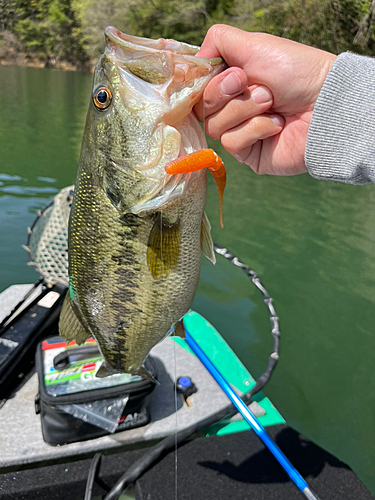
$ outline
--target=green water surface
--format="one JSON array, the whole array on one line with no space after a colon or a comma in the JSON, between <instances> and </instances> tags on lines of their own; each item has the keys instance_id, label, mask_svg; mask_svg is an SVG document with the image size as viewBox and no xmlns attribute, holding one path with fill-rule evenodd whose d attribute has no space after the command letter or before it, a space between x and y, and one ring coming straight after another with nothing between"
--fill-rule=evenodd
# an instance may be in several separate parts
<instances>
[{"instance_id":1,"label":"green water surface","mask_svg":"<svg viewBox=\"0 0 375 500\"><path fill-rule=\"evenodd\" d=\"M216 143L211 143L223 158L227 168L228 182L224 199L224 231L219 228L217 192L210 178L207 207L214 239L228 248L258 273L272 297L280 319L281 335L280 362L271 380L263 392L269 397L290 425L349 464L371 491L375 493L375 379L373 371L375 346L374 324L375 313L375 187L371 185L361 187L317 181L306 175L290 178L257 177L247 166L240 166ZM26 265L27 257L21 246L27 238L27 230L38 212L61 188L74 183L86 111L90 98L91 74L6 66L0 66L2 93L0 119L0 291L15 283L31 283L37 278L35 271ZM193 307L216 327L252 374L257 377L264 368L271 348L268 316L260 294L240 270L219 257L216 267L203 258L200 286Z\"/></svg>"}]
</instances>

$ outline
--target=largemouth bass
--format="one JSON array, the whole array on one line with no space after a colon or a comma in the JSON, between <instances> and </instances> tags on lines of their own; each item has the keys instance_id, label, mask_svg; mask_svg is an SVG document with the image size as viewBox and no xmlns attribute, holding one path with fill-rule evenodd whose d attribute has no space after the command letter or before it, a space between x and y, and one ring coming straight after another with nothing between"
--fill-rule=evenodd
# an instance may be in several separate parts
<instances>
[{"instance_id":1,"label":"largemouth bass","mask_svg":"<svg viewBox=\"0 0 375 500\"><path fill-rule=\"evenodd\" d=\"M69 267L70 285L60 318L60 334L69 342L74 339L80 344L93 335L105 359L96 376L122 372L150 377L143 364L150 349L167 335L171 328L190 308L199 279L201 250L211 261L215 261L209 223L204 211L207 183L207 170L171 175L165 173L166 165L206 147L205 135L191 111L210 79L225 68L221 59L210 60L194 57L199 48L172 40L152 40L126 35L109 26L106 30L106 49L95 70L91 103L87 117L69 225Z\"/></svg>"}]
</instances>

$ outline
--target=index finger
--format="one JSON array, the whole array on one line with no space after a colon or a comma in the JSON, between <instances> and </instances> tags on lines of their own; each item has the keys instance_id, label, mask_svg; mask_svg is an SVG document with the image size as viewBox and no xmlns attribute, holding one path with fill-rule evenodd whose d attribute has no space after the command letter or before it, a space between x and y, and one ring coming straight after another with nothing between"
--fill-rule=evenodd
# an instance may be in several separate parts
<instances>
[{"instance_id":1,"label":"index finger","mask_svg":"<svg viewBox=\"0 0 375 500\"><path fill-rule=\"evenodd\" d=\"M205 117L206 118L220 109L230 100L236 96L243 93L248 88L246 74L239 68L229 68L222 73L218 75L211 80L206 88L203 96L194 108L195 113L200 121L203 122ZM226 82L226 86L223 86L223 80L227 78L229 75L232 80Z\"/></svg>"}]
</instances>

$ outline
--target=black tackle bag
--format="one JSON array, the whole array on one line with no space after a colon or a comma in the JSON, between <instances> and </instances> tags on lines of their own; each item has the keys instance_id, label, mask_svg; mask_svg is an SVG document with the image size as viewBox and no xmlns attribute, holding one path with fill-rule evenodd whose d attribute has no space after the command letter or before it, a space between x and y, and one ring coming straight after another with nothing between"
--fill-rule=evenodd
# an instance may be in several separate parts
<instances>
[{"instance_id":1,"label":"black tackle bag","mask_svg":"<svg viewBox=\"0 0 375 500\"><path fill-rule=\"evenodd\" d=\"M150 419L149 412L151 393L156 383L128 374L117 374L98 379L95 375L103 360L95 340L89 339L82 347L73 342L68 345L59 337L52 337L38 344L36 355L36 366L39 379L39 392L36 397L35 404L36 413L40 414L43 437L46 442L52 445L60 445L95 438L112 433L146 425ZM146 368L154 378L157 378L156 368L152 358L148 357L145 363Z\"/></svg>"}]
</instances>

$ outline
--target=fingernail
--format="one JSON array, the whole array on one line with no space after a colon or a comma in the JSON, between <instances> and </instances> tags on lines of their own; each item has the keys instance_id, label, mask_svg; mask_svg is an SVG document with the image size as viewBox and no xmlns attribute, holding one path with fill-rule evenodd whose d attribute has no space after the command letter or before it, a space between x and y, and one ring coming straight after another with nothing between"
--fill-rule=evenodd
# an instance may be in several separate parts
<instances>
[{"instance_id":1,"label":"fingernail","mask_svg":"<svg viewBox=\"0 0 375 500\"><path fill-rule=\"evenodd\" d=\"M220 85L221 92L225 95L229 96L234 95L240 92L241 90L241 81L237 74L235 73L231 73L225 77L222 81Z\"/></svg>"},{"instance_id":2,"label":"fingernail","mask_svg":"<svg viewBox=\"0 0 375 500\"><path fill-rule=\"evenodd\" d=\"M268 102L272 100L272 95L270 91L267 88L263 87L256 87L251 93L251 97L254 103L258 104L262 104Z\"/></svg>"},{"instance_id":3,"label":"fingernail","mask_svg":"<svg viewBox=\"0 0 375 500\"><path fill-rule=\"evenodd\" d=\"M276 125L282 127L284 126L284 118L278 115L273 115L275 116L270 117L271 121Z\"/></svg>"}]
</instances>

